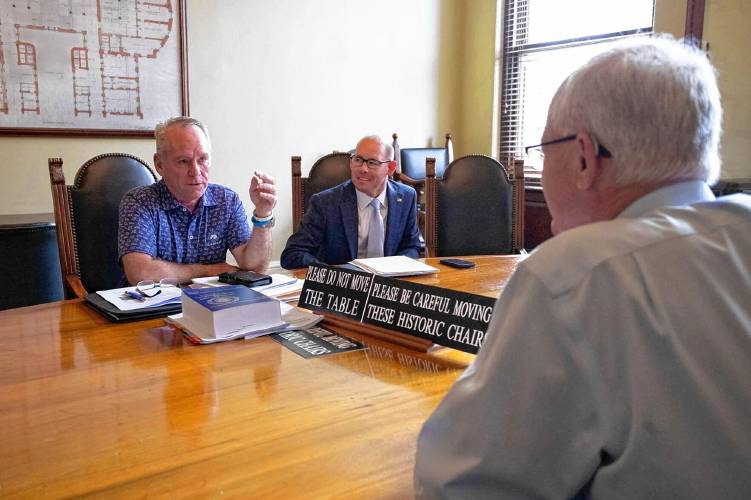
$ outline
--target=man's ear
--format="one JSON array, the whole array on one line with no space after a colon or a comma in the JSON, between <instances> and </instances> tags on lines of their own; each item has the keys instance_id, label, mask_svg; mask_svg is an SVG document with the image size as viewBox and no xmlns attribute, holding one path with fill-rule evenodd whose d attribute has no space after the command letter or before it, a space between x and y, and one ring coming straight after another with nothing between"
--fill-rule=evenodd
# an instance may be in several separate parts
<instances>
[{"instance_id":1,"label":"man's ear","mask_svg":"<svg viewBox=\"0 0 751 500\"><path fill-rule=\"evenodd\" d=\"M601 159L597 153L597 147L589 133L585 131L580 131L576 137L576 144L579 163L579 167L576 176L576 184L578 189L583 190L590 190L601 173Z\"/></svg>"},{"instance_id":2,"label":"man's ear","mask_svg":"<svg viewBox=\"0 0 751 500\"><path fill-rule=\"evenodd\" d=\"M161 160L158 153L153 154L153 159L155 168L160 175L162 175L162 167Z\"/></svg>"},{"instance_id":3,"label":"man's ear","mask_svg":"<svg viewBox=\"0 0 751 500\"><path fill-rule=\"evenodd\" d=\"M389 162L387 167L388 169L388 176L392 176L396 170L397 166L397 164L396 160L393 160Z\"/></svg>"}]
</instances>

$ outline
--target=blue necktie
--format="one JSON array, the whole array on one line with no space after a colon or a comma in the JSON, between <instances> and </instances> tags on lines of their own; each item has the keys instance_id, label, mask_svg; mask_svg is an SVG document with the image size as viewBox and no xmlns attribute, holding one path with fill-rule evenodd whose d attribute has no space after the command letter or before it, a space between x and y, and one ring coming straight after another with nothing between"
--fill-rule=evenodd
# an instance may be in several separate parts
<instances>
[{"instance_id":1,"label":"blue necktie","mask_svg":"<svg viewBox=\"0 0 751 500\"><path fill-rule=\"evenodd\" d=\"M371 210L371 214L368 228L367 251L367 258L384 256L384 227L383 220L380 213L380 201L375 197L370 204Z\"/></svg>"}]
</instances>

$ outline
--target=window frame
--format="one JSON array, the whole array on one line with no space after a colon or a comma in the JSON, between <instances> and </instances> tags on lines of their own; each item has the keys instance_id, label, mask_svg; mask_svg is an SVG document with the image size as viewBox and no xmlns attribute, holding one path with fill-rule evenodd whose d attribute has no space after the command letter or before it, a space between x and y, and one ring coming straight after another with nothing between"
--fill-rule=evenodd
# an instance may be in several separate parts
<instances>
[{"instance_id":1,"label":"window frame","mask_svg":"<svg viewBox=\"0 0 751 500\"><path fill-rule=\"evenodd\" d=\"M523 94L525 85L521 69L524 56L537 52L546 52L607 42L629 37L651 35L654 31L654 0L652 26L572 38L534 43L528 43L526 27L529 21L529 3L535 0L498 0L500 35L500 49L497 63L500 67L500 80L497 84L498 91L497 128L497 158L524 158L524 125ZM530 184L540 183L541 170L533 169L525 166L525 177Z\"/></svg>"}]
</instances>

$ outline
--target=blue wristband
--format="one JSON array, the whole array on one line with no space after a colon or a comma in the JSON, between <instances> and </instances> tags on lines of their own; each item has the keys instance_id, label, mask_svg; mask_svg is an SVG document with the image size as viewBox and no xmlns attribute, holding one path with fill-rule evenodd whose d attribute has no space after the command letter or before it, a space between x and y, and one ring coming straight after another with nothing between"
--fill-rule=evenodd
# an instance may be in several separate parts
<instances>
[{"instance_id":1,"label":"blue wristband","mask_svg":"<svg viewBox=\"0 0 751 500\"><path fill-rule=\"evenodd\" d=\"M274 218L273 214L263 218L258 218L253 214L251 221L254 227L263 228L265 227L270 228L274 226Z\"/></svg>"}]
</instances>

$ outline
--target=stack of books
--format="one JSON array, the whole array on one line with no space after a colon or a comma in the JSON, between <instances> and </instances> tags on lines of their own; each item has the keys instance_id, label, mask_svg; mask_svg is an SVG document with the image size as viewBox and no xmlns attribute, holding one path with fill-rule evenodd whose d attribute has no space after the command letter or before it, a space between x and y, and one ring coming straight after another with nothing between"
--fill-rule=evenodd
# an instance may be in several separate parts
<instances>
[{"instance_id":1,"label":"stack of books","mask_svg":"<svg viewBox=\"0 0 751 500\"><path fill-rule=\"evenodd\" d=\"M230 285L226 286L183 290L182 299L182 314L170 317L171 321L193 336L206 341L222 341L245 336L250 333L262 334L277 331L286 325L281 316L280 302L243 285Z\"/></svg>"}]
</instances>

